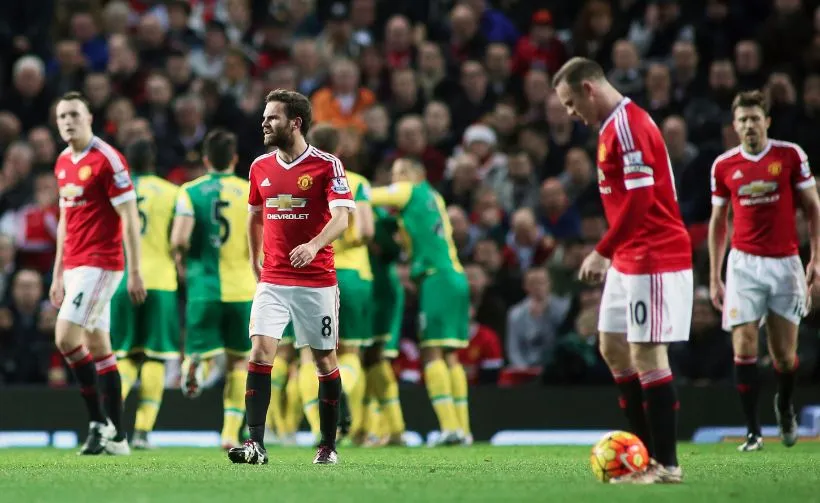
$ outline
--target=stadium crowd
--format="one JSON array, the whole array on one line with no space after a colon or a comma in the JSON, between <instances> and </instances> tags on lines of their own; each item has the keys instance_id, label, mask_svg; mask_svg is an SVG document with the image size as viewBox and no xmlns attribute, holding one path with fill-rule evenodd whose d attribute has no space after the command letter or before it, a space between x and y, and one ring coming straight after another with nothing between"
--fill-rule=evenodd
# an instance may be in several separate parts
<instances>
[{"instance_id":1,"label":"stadium crowd","mask_svg":"<svg viewBox=\"0 0 820 503\"><path fill-rule=\"evenodd\" d=\"M305 0L44 0L0 4L0 384L39 383L62 387L69 377L52 339L56 312L45 299L54 257L59 198L52 166L61 149L53 118L54 98L70 90L82 90L93 107L95 133L121 149L137 138L152 138L157 145L159 174L179 185L204 173L199 146L209 128L221 126L239 134L241 177L264 148L259 127L265 92L277 88L295 89L311 97L315 123L333 123L343 134L341 157L348 169L364 174L376 185L388 183L390 162L401 155L419 157L446 201L455 243L471 284L472 343L461 354L473 383L509 385L537 380L550 384L608 383L612 379L596 348L597 312L602 290L577 281L579 264L606 229L597 189L595 132L572 120L550 88L550 75L573 54L600 62L617 88L647 109L662 129L673 167L680 205L695 250L696 286L691 341L674 345L670 352L676 377L698 384L732 381L732 344L708 298L706 228L710 210L710 169L715 156L739 143L731 126L730 103L736 91L763 87L772 101L771 137L800 143L815 166L820 166L820 7L819 0L587 0L583 2L496 0L353 0L345 1ZM420 355L415 343L415 287L404 270L403 283L408 294L401 353L393 366L405 382L420 379ZM820 381L820 310L814 309L800 329L801 380ZM805 224L800 224L806 257Z\"/></svg>"}]
</instances>

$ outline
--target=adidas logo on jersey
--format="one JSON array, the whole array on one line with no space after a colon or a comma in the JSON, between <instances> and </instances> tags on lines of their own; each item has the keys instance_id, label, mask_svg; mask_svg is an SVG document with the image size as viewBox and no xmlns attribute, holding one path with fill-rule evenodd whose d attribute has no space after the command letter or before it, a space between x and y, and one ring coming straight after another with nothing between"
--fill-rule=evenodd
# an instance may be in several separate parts
<instances>
[{"instance_id":1,"label":"adidas logo on jersey","mask_svg":"<svg viewBox=\"0 0 820 503\"><path fill-rule=\"evenodd\" d=\"M743 177L743 173L739 170L736 170L732 177L733 180L739 179Z\"/></svg>"},{"instance_id":2,"label":"adidas logo on jersey","mask_svg":"<svg viewBox=\"0 0 820 503\"><path fill-rule=\"evenodd\" d=\"M271 185L271 184L268 178L266 178L261 182L260 186L265 187L267 187Z\"/></svg>"}]
</instances>

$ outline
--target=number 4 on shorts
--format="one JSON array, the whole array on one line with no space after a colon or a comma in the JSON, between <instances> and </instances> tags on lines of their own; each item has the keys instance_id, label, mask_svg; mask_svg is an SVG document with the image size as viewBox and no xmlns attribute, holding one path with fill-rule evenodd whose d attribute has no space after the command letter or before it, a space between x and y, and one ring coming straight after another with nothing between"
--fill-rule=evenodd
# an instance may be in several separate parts
<instances>
[{"instance_id":1,"label":"number 4 on shorts","mask_svg":"<svg viewBox=\"0 0 820 503\"><path fill-rule=\"evenodd\" d=\"M83 293L81 292L71 301L75 308L79 309L82 302L83 297Z\"/></svg>"}]
</instances>

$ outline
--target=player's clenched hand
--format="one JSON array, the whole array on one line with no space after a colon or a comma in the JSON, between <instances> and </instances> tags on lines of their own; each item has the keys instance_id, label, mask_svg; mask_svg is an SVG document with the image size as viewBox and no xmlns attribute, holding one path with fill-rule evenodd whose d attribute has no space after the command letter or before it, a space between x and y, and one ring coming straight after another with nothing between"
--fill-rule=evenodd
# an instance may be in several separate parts
<instances>
[{"instance_id":1,"label":"player's clenched hand","mask_svg":"<svg viewBox=\"0 0 820 503\"><path fill-rule=\"evenodd\" d=\"M718 311L722 311L723 307L723 301L725 292L725 288L723 282L719 279L710 281L710 295L711 301L713 305Z\"/></svg>"},{"instance_id":2,"label":"player's clenched hand","mask_svg":"<svg viewBox=\"0 0 820 503\"><path fill-rule=\"evenodd\" d=\"M62 277L56 274L49 289L49 298L51 302L54 307L59 309L63 301L64 297L64 287Z\"/></svg>"},{"instance_id":3,"label":"player's clenched hand","mask_svg":"<svg viewBox=\"0 0 820 503\"><path fill-rule=\"evenodd\" d=\"M315 245L309 242L307 242L294 248L290 253L291 265L296 268L301 268L310 264L315 257L318 251Z\"/></svg>"},{"instance_id":4,"label":"player's clenched hand","mask_svg":"<svg viewBox=\"0 0 820 503\"><path fill-rule=\"evenodd\" d=\"M127 286L128 292L131 299L132 303L137 305L141 304L145 301L147 294L141 277L139 273L129 273L128 275Z\"/></svg>"},{"instance_id":5,"label":"player's clenched hand","mask_svg":"<svg viewBox=\"0 0 820 503\"><path fill-rule=\"evenodd\" d=\"M809 262L806 268L806 279L808 288L811 290L813 286L816 282L820 281L820 260L812 258Z\"/></svg>"},{"instance_id":6,"label":"player's clenched hand","mask_svg":"<svg viewBox=\"0 0 820 503\"><path fill-rule=\"evenodd\" d=\"M593 284L597 284L602 282L610 265L610 260L599 254L597 251L593 250L584 260L580 268L579 277L582 281Z\"/></svg>"}]
</instances>

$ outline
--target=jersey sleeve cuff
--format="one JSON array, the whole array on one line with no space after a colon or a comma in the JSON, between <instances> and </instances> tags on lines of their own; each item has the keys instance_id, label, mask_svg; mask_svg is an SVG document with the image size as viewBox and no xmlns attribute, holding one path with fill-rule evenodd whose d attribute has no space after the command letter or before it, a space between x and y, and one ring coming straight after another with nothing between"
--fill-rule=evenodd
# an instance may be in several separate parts
<instances>
[{"instance_id":1,"label":"jersey sleeve cuff","mask_svg":"<svg viewBox=\"0 0 820 503\"><path fill-rule=\"evenodd\" d=\"M814 178L812 177L800 182L796 184L796 187L801 190L804 189L815 186L816 182Z\"/></svg>"},{"instance_id":2,"label":"jersey sleeve cuff","mask_svg":"<svg viewBox=\"0 0 820 503\"><path fill-rule=\"evenodd\" d=\"M135 190L130 190L126 192L114 197L110 199L112 206L118 206L124 203L132 200L136 200L137 196Z\"/></svg>"},{"instance_id":3,"label":"jersey sleeve cuff","mask_svg":"<svg viewBox=\"0 0 820 503\"><path fill-rule=\"evenodd\" d=\"M256 213L262 211L262 205L250 205L249 203L248 208L248 212L252 213Z\"/></svg>"},{"instance_id":4,"label":"jersey sleeve cuff","mask_svg":"<svg viewBox=\"0 0 820 503\"><path fill-rule=\"evenodd\" d=\"M719 196L713 195L711 199L712 205L715 206L725 206L727 203L727 199Z\"/></svg>"},{"instance_id":5,"label":"jersey sleeve cuff","mask_svg":"<svg viewBox=\"0 0 820 503\"><path fill-rule=\"evenodd\" d=\"M355 202L350 199L336 199L329 201L329 208L341 207L345 207L355 209Z\"/></svg>"}]
</instances>

